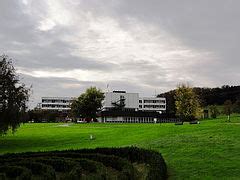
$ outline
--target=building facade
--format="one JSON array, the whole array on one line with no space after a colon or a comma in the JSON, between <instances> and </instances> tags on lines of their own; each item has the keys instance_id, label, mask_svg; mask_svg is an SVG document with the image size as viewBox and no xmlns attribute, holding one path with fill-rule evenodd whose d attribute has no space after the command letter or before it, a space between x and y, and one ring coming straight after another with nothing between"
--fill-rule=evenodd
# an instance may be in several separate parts
<instances>
[{"instance_id":1,"label":"building facade","mask_svg":"<svg viewBox=\"0 0 240 180\"><path fill-rule=\"evenodd\" d=\"M135 111L138 110L139 106L138 102L139 98L139 94L137 93L127 93L124 91L115 91L111 92L107 92L105 93L105 97L102 104L103 106L102 111L114 109L120 108L124 108L127 112L127 110L131 111Z\"/></svg>"},{"instance_id":2,"label":"building facade","mask_svg":"<svg viewBox=\"0 0 240 180\"><path fill-rule=\"evenodd\" d=\"M105 97L102 103L102 108L98 115L98 122L109 122L114 123L112 122L125 123L149 123L170 122L174 122L178 120L174 117L170 118L166 116L165 112L166 110L166 99L158 97L139 97L139 93L128 93L125 91L115 91L111 92L106 92ZM42 101L40 105L42 110L50 110L62 112L68 112L71 108L71 104L75 98L67 97L42 97Z\"/></svg>"},{"instance_id":3,"label":"building facade","mask_svg":"<svg viewBox=\"0 0 240 180\"><path fill-rule=\"evenodd\" d=\"M139 97L139 94L137 93L128 93L125 91L115 91L111 92L106 92L105 94L105 98L103 102L103 110L108 110L120 108L124 109L124 111L128 111L126 110L133 111L144 111L159 112L161 113L166 111L166 98L158 97Z\"/></svg>"},{"instance_id":4,"label":"building facade","mask_svg":"<svg viewBox=\"0 0 240 180\"><path fill-rule=\"evenodd\" d=\"M159 112L161 113L166 111L166 100L165 98L151 97L141 97L143 98L139 98L139 110L144 111L148 111Z\"/></svg>"},{"instance_id":5,"label":"building facade","mask_svg":"<svg viewBox=\"0 0 240 180\"><path fill-rule=\"evenodd\" d=\"M40 106L42 110L47 110L64 111L69 111L71 108L71 104L74 99L75 98L67 97L42 97L41 103Z\"/></svg>"},{"instance_id":6,"label":"building facade","mask_svg":"<svg viewBox=\"0 0 240 180\"><path fill-rule=\"evenodd\" d=\"M165 114L166 110L166 99L158 97L139 97L139 93L128 93L124 91L114 91L105 93L105 98L103 102L103 108L100 114L98 119L100 122L119 123L151 123L170 122L174 122L178 120L173 116L168 116Z\"/></svg>"},{"instance_id":7,"label":"building facade","mask_svg":"<svg viewBox=\"0 0 240 180\"><path fill-rule=\"evenodd\" d=\"M145 111L123 111L114 110L110 111L102 111L99 119L99 122L108 123L174 123L179 122L179 120L175 115L171 114L172 115L167 114L150 111L149 112Z\"/></svg>"}]
</instances>

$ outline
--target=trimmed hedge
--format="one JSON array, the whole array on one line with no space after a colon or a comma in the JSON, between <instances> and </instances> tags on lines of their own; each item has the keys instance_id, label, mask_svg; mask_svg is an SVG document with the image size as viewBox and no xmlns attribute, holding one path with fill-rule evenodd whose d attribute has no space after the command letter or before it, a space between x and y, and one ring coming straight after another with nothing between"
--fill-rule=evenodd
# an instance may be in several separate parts
<instances>
[{"instance_id":1,"label":"trimmed hedge","mask_svg":"<svg viewBox=\"0 0 240 180\"><path fill-rule=\"evenodd\" d=\"M36 177L42 179L110 179L107 177L111 177L106 169L111 168L117 172L116 179L137 179L138 175L138 171L134 168L133 163L143 163L147 165L148 169L147 179L159 180L163 179L167 179L167 166L161 154L151 150L147 150L134 147L127 147L123 148L101 148L91 149L69 150L62 151L40 152L31 152L16 154L7 154L0 156L0 179L9 179L13 178L18 179L35 179Z\"/></svg>"},{"instance_id":2,"label":"trimmed hedge","mask_svg":"<svg viewBox=\"0 0 240 180\"><path fill-rule=\"evenodd\" d=\"M14 166L9 165L5 166L0 166L0 178L1 180L4 179L12 178L16 179L16 178L20 179L24 179L26 180L31 179L31 171L24 167L18 166Z\"/></svg>"}]
</instances>

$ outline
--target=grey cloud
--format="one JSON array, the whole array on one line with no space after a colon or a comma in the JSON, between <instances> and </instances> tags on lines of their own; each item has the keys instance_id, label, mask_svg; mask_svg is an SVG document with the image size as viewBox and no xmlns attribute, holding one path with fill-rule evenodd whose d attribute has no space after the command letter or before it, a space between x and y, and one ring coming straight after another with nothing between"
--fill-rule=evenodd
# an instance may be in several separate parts
<instances>
[{"instance_id":1,"label":"grey cloud","mask_svg":"<svg viewBox=\"0 0 240 180\"><path fill-rule=\"evenodd\" d=\"M236 80L239 75L238 70L240 66L239 56L240 46L240 37L239 33L240 29L240 25L238 18L240 15L239 6L240 8L240 1L232 0L227 1L223 0L211 0L213 1L204 0L200 1L184 0L180 2L176 0L165 1L163 0L153 0L149 1L141 0L125 0L121 1L112 1L96 11L101 14L104 8L104 13L109 13L109 16L115 17L120 23L122 28L127 30L128 28L129 18L135 18L142 22L144 22L147 26L151 24L165 30L173 36L177 37L183 43L188 46L197 50L205 50L213 53L216 57L207 56L194 65L185 70L194 76L196 81L199 79L198 83L202 83L200 79L209 79L213 86L230 83L233 84L239 84L239 81ZM97 3L95 0L89 0L87 6L89 9Z\"/></svg>"},{"instance_id":2,"label":"grey cloud","mask_svg":"<svg viewBox=\"0 0 240 180\"><path fill-rule=\"evenodd\" d=\"M184 0L180 2L175 0L166 1L160 0L145 1L143 0L133 0L129 1L121 1L120 6L116 7L117 16L122 17L123 21L119 20L124 24L126 17L133 17L147 24L153 24L158 27L164 29L179 39L188 46L200 50L206 50L215 54L217 58L205 57L208 61L204 59L184 71L190 71L192 75L196 77L195 81L203 77L210 80L213 86L224 84L240 84L236 77L239 77L238 70L240 66L239 56L240 46L240 24L238 20L240 13L239 9L240 5L240 1L231 0L227 1L223 0L211 0L213 1L204 0L200 1Z\"/></svg>"},{"instance_id":3,"label":"grey cloud","mask_svg":"<svg viewBox=\"0 0 240 180\"><path fill-rule=\"evenodd\" d=\"M137 72L135 75L137 79L141 79L141 81L142 85L160 87L158 86L165 87L172 83L167 79L167 70L155 63L151 63L145 60L139 60L137 61L131 61L122 64L122 69L129 69L129 71L133 71ZM134 75L133 76L134 78Z\"/></svg>"},{"instance_id":4,"label":"grey cloud","mask_svg":"<svg viewBox=\"0 0 240 180\"><path fill-rule=\"evenodd\" d=\"M33 1L33 5L38 7L30 16L21 1L0 0L0 54L5 53L12 57L16 66L25 68L29 70L58 69L68 70L75 69L83 69L106 72L113 72L132 71L132 77L128 77L125 82L118 79L113 81L99 82L86 81L82 82L74 79L60 78L36 78L29 76L23 75L23 81L29 84L33 84L33 94L32 98L35 104L41 96L51 95L54 96L76 96L87 87L93 85L105 89L108 82L113 89L121 89L133 92L139 92L145 95L154 95L155 88L159 91L164 91L175 87L177 83L183 79L190 80L195 86L220 86L224 84L236 85L239 84L240 75L239 71L240 63L239 59L240 43L240 23L237 18L240 17L240 2L236 0L203 0L199 1L185 0L180 1L176 0L153 0L149 1L141 0L125 0L117 1L113 0L105 1L91 0L82 2L78 1L70 1L75 4L73 10L79 11L90 12L97 17L102 16L110 17L117 21L122 29L127 32L130 26L134 27L129 19L136 19L147 27L152 25L160 30L164 30L179 41L184 45L199 52L205 51L211 53L201 57L204 59L193 59L194 63L189 66L184 66L184 59L179 63L176 61L178 68L173 70L164 68L159 62L165 59L157 60L153 64L145 60L139 60L135 61L130 58L128 63L123 63L118 66L116 64L89 58L80 55L76 56L71 53L77 47L61 38L61 37L72 33L72 26L66 27L58 25L53 29L46 32L37 30L43 14L47 13L46 2L40 1ZM91 38L97 39L99 37L92 32ZM173 79L168 76L172 74L176 74ZM142 83L136 84L136 78Z\"/></svg>"},{"instance_id":5,"label":"grey cloud","mask_svg":"<svg viewBox=\"0 0 240 180\"><path fill-rule=\"evenodd\" d=\"M41 32L37 30L37 25L35 21L34 17L30 17L22 11L22 5L17 1L1 1L1 11L0 22L1 26L0 31L0 52L1 54L5 53L14 58L17 66L23 66L29 68L34 68L36 69L41 68L76 69L89 69L106 70L110 71L114 64L106 63L102 62L98 62L93 59L88 59L83 57L79 57L71 55L71 49L75 48L68 43L67 43L59 39L63 33L72 33L66 28L60 27L53 31L47 33ZM43 6L38 3L41 8Z\"/></svg>"}]
</instances>

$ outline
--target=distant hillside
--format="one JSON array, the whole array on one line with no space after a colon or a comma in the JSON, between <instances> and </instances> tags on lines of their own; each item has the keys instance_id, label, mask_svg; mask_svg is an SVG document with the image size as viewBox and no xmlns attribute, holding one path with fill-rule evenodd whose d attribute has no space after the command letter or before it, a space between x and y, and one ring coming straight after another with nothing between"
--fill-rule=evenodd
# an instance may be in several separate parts
<instances>
[{"instance_id":1,"label":"distant hillside","mask_svg":"<svg viewBox=\"0 0 240 180\"><path fill-rule=\"evenodd\" d=\"M219 105L223 105L223 104L226 100L230 100L234 103L236 100L240 100L240 86L231 86L225 85L221 87L211 88L207 88L195 87L193 88L194 90L197 94L199 98L202 105L202 106L215 105L213 104ZM175 111L175 100L174 98L175 90L171 90L171 91L163 93L158 95L158 97L165 97L167 100L167 112L170 113L174 113Z\"/></svg>"}]
</instances>

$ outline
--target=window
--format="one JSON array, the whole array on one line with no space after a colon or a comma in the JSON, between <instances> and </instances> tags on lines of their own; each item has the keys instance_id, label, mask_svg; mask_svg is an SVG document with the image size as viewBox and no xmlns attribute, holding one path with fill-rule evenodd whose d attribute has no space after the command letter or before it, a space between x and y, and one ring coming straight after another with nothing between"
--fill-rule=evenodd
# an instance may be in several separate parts
<instances>
[{"instance_id":1,"label":"window","mask_svg":"<svg viewBox=\"0 0 240 180\"><path fill-rule=\"evenodd\" d=\"M120 98L121 100L124 99L126 98L122 95L120 95Z\"/></svg>"}]
</instances>

